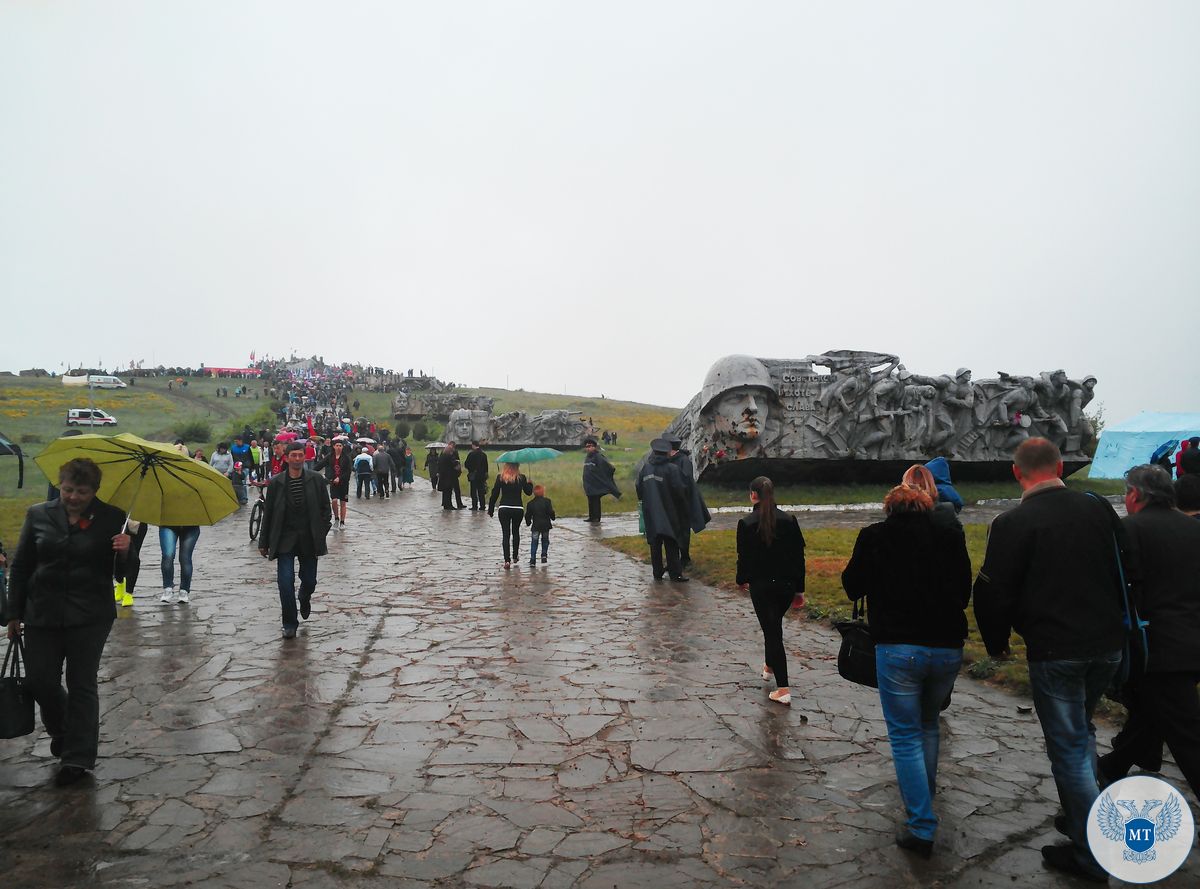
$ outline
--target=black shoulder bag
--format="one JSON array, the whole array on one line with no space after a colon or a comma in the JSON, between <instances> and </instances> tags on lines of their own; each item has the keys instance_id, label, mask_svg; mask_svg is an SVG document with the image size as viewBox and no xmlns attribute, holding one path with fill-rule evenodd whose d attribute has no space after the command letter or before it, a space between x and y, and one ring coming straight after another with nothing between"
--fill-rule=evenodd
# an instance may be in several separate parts
<instances>
[{"instance_id":1,"label":"black shoulder bag","mask_svg":"<svg viewBox=\"0 0 1200 889\"><path fill-rule=\"evenodd\" d=\"M1124 529L1110 502L1096 493L1089 491L1089 495L1093 497L1107 509L1112 527L1112 539L1120 586L1122 609L1122 620L1125 633L1125 642L1122 653L1122 657L1117 673L1112 680L1110 697L1119 700L1125 685L1145 674L1148 663L1149 647L1147 628L1150 622L1141 619L1126 576L1120 539L1124 537Z\"/></svg>"},{"instance_id":2,"label":"black shoulder bag","mask_svg":"<svg viewBox=\"0 0 1200 889\"><path fill-rule=\"evenodd\" d=\"M0 673L0 738L9 739L29 734L34 731L34 699L27 678L22 672L22 662L24 658L23 645L19 636L10 640Z\"/></svg>"},{"instance_id":3,"label":"black shoulder bag","mask_svg":"<svg viewBox=\"0 0 1200 889\"><path fill-rule=\"evenodd\" d=\"M866 617L866 599L854 599L851 619L834 622L834 626L842 636L842 640L838 656L838 672L844 678L854 683L873 688L878 688L875 651L875 643L871 635Z\"/></svg>"}]
</instances>

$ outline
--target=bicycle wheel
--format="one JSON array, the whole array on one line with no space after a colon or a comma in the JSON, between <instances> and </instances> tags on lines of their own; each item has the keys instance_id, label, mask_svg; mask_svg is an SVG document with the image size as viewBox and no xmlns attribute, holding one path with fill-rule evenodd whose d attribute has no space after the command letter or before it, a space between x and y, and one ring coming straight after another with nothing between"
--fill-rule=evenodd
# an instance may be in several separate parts
<instances>
[{"instance_id":1,"label":"bicycle wheel","mask_svg":"<svg viewBox=\"0 0 1200 889\"><path fill-rule=\"evenodd\" d=\"M265 509L264 505L264 501L260 499L255 502L252 508L249 520L249 534L252 541L256 539L260 530Z\"/></svg>"}]
</instances>

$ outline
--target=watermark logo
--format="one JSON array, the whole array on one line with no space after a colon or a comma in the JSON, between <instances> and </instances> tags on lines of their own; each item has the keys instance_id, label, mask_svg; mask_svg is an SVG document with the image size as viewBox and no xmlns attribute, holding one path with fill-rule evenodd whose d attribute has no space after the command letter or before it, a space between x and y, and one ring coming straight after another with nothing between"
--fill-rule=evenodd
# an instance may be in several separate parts
<instances>
[{"instance_id":1,"label":"watermark logo","mask_svg":"<svg viewBox=\"0 0 1200 889\"><path fill-rule=\"evenodd\" d=\"M1099 864L1114 877L1131 883L1149 883L1163 879L1176 871L1186 858L1194 842L1195 826L1191 811L1181 795L1167 782L1148 776L1137 776L1116 781L1100 794L1090 810L1087 826L1088 843Z\"/></svg>"}]
</instances>

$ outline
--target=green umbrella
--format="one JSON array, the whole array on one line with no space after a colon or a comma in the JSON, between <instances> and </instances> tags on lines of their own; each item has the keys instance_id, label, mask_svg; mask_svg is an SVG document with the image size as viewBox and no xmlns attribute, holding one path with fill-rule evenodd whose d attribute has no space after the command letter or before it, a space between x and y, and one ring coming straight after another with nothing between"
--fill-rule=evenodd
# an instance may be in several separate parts
<instances>
[{"instance_id":1,"label":"green umbrella","mask_svg":"<svg viewBox=\"0 0 1200 889\"><path fill-rule=\"evenodd\" d=\"M551 448L541 447L529 447L505 453L496 458L496 463L516 463L520 464L537 462L556 458L562 456L561 452Z\"/></svg>"}]
</instances>

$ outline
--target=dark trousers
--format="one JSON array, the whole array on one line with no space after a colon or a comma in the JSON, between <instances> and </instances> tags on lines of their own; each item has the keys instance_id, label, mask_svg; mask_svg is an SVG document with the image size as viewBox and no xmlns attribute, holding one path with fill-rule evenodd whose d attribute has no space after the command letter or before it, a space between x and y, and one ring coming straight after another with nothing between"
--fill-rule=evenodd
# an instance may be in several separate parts
<instances>
[{"instance_id":1,"label":"dark trousers","mask_svg":"<svg viewBox=\"0 0 1200 889\"><path fill-rule=\"evenodd\" d=\"M375 473L378 494L382 499L389 496L388 486L389 482L389 472L385 471Z\"/></svg>"},{"instance_id":2,"label":"dark trousers","mask_svg":"<svg viewBox=\"0 0 1200 889\"><path fill-rule=\"evenodd\" d=\"M764 581L749 584L751 600L763 634L764 644L764 663L773 671L778 687L788 687L787 661L783 639L783 621L795 598L795 584L790 582Z\"/></svg>"},{"instance_id":3,"label":"dark trousers","mask_svg":"<svg viewBox=\"0 0 1200 889\"><path fill-rule=\"evenodd\" d=\"M684 530L680 536L678 543L679 548L681 565L686 567L691 562L690 555L690 544L691 530L690 527Z\"/></svg>"},{"instance_id":4,"label":"dark trousers","mask_svg":"<svg viewBox=\"0 0 1200 889\"><path fill-rule=\"evenodd\" d=\"M1112 751L1099 759L1102 777L1110 781L1125 777L1134 764L1155 772L1161 767L1162 747L1165 742L1196 797L1200 800L1200 695L1197 688L1200 677L1193 673L1151 673L1131 687L1127 700L1128 718L1122 731L1114 738Z\"/></svg>"},{"instance_id":5,"label":"dark trousers","mask_svg":"<svg viewBox=\"0 0 1200 889\"><path fill-rule=\"evenodd\" d=\"M448 510L454 508L453 501L454 491L450 489L442 490L442 508Z\"/></svg>"},{"instance_id":6,"label":"dark trousers","mask_svg":"<svg viewBox=\"0 0 1200 889\"><path fill-rule=\"evenodd\" d=\"M362 499L364 487L366 491L366 499L370 499L371 493L371 486L373 479L373 474L361 474L356 474L356 497Z\"/></svg>"},{"instance_id":7,"label":"dark trousers","mask_svg":"<svg viewBox=\"0 0 1200 889\"><path fill-rule=\"evenodd\" d=\"M499 507L499 517L502 533L502 544L503 556L506 563L511 562L513 557L519 557L520 551L520 528L523 521L523 509Z\"/></svg>"},{"instance_id":8,"label":"dark trousers","mask_svg":"<svg viewBox=\"0 0 1200 889\"><path fill-rule=\"evenodd\" d=\"M601 521L601 495L587 495L588 509L588 521L595 522Z\"/></svg>"},{"instance_id":9,"label":"dark trousers","mask_svg":"<svg viewBox=\"0 0 1200 889\"><path fill-rule=\"evenodd\" d=\"M290 552L279 552L277 556L277 579L281 604L282 627L295 629L298 625L297 598L295 585L296 559L299 559L299 572L300 580L299 599L301 603L310 601L315 589L317 578L317 556L310 554L301 554Z\"/></svg>"},{"instance_id":10,"label":"dark trousers","mask_svg":"<svg viewBox=\"0 0 1200 889\"><path fill-rule=\"evenodd\" d=\"M465 506L461 495L461 491L459 479L455 478L453 482L453 494L457 508L461 509Z\"/></svg>"},{"instance_id":11,"label":"dark trousers","mask_svg":"<svg viewBox=\"0 0 1200 889\"><path fill-rule=\"evenodd\" d=\"M394 468L390 473L390 489L392 492L396 492L398 485L401 489L403 486L403 475L402 470L398 468Z\"/></svg>"},{"instance_id":12,"label":"dark trousers","mask_svg":"<svg viewBox=\"0 0 1200 889\"><path fill-rule=\"evenodd\" d=\"M40 706L43 724L52 738L63 738L62 763L87 769L95 768L99 738L99 707L97 674L101 657L112 622L80 627L56 628L25 627L26 667L33 694ZM61 685L65 666L66 688Z\"/></svg>"},{"instance_id":13,"label":"dark trousers","mask_svg":"<svg viewBox=\"0 0 1200 889\"><path fill-rule=\"evenodd\" d=\"M650 550L653 576L657 579L661 579L664 573L663 562L664 549L666 556L666 570L671 578L678 578L682 573L680 562L678 545L673 538L658 534L650 544Z\"/></svg>"},{"instance_id":14,"label":"dark trousers","mask_svg":"<svg viewBox=\"0 0 1200 889\"><path fill-rule=\"evenodd\" d=\"M486 488L487 484L487 479L485 475L480 477L472 477L470 480L470 495L473 509L486 509L487 492Z\"/></svg>"}]
</instances>

